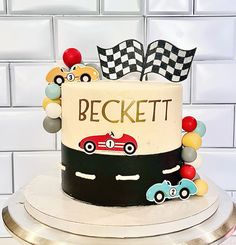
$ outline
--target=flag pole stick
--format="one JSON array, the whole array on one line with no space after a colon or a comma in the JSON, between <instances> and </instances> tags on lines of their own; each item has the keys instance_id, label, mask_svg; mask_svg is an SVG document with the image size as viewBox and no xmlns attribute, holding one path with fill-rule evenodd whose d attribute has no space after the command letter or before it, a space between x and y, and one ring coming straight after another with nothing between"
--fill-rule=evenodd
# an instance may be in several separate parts
<instances>
[{"instance_id":1,"label":"flag pole stick","mask_svg":"<svg viewBox=\"0 0 236 245\"><path fill-rule=\"evenodd\" d=\"M141 81L143 81L144 73L144 68L141 73L140 80Z\"/></svg>"}]
</instances>

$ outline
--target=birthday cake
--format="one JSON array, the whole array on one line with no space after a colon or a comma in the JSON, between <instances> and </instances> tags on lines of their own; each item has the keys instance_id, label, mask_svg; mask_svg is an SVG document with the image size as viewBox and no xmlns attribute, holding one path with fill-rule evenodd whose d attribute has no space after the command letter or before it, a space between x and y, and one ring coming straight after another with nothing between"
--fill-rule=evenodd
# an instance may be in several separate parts
<instances>
[{"instance_id":1,"label":"birthday cake","mask_svg":"<svg viewBox=\"0 0 236 245\"><path fill-rule=\"evenodd\" d=\"M144 56L143 45L135 40L127 40L109 49L98 48L101 69L93 64L83 64L80 52L75 49L67 49L62 57L67 67L54 67L47 75L46 97L42 103L47 115L43 123L44 129L50 133L57 133L61 128L61 154L62 188L64 192L75 199L95 205L104 206L130 206L160 204L167 200L177 198L185 200L194 195L203 196L207 191L207 183L198 176L195 169L200 165L197 151L201 145L206 129L203 123L190 116L182 118L182 85L178 83L187 78L196 49L190 50L183 50L164 40L155 41L148 46L146 54ZM156 81L149 81L147 75L152 72L157 73L172 82L163 83ZM131 72L141 72L140 80L118 80ZM105 79L101 80L101 73Z\"/></svg>"}]
</instances>

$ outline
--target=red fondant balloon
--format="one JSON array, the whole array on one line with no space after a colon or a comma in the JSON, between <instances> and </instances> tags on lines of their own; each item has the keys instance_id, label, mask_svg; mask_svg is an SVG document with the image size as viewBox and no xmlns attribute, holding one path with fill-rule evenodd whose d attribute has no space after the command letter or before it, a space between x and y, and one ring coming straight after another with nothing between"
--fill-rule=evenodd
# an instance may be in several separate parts
<instances>
[{"instance_id":1,"label":"red fondant balloon","mask_svg":"<svg viewBox=\"0 0 236 245\"><path fill-rule=\"evenodd\" d=\"M81 55L80 51L74 48L68 48L68 49L64 51L63 56L63 60L65 64L69 67L72 67L73 65L81 63L82 59L82 55Z\"/></svg>"},{"instance_id":2,"label":"red fondant balloon","mask_svg":"<svg viewBox=\"0 0 236 245\"><path fill-rule=\"evenodd\" d=\"M182 166L180 170L180 174L182 178L186 178L192 180L195 176L196 175L196 171L194 167L190 165L186 164Z\"/></svg>"},{"instance_id":3,"label":"red fondant balloon","mask_svg":"<svg viewBox=\"0 0 236 245\"><path fill-rule=\"evenodd\" d=\"M194 117L190 116L186 116L188 117L184 117L182 121L182 129L186 131L187 132L192 132L197 126L197 121Z\"/></svg>"}]
</instances>

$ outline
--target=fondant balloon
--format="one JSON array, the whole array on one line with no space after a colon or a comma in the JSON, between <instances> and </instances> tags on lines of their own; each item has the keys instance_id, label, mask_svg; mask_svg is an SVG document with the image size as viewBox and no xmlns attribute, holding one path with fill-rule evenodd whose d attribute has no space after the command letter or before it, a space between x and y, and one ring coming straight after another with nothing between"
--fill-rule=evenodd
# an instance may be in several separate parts
<instances>
[{"instance_id":1,"label":"fondant balloon","mask_svg":"<svg viewBox=\"0 0 236 245\"><path fill-rule=\"evenodd\" d=\"M77 64L81 63L82 59L82 55L81 55L80 51L74 48L69 48L65 50L63 54L63 60L64 62L69 68L76 64Z\"/></svg>"},{"instance_id":2,"label":"fondant balloon","mask_svg":"<svg viewBox=\"0 0 236 245\"><path fill-rule=\"evenodd\" d=\"M193 177L193 181L198 180L196 179L200 179L200 177L198 173L196 171L196 174L194 178Z\"/></svg>"},{"instance_id":3,"label":"fondant balloon","mask_svg":"<svg viewBox=\"0 0 236 245\"><path fill-rule=\"evenodd\" d=\"M192 180L195 176L196 175L196 171L194 167L190 165L186 164L182 166L180 170L180 174L182 178L186 178Z\"/></svg>"},{"instance_id":4,"label":"fondant balloon","mask_svg":"<svg viewBox=\"0 0 236 245\"><path fill-rule=\"evenodd\" d=\"M184 117L182 121L182 129L187 132L192 132L197 126L197 122L195 118L191 116L186 116L188 117Z\"/></svg>"},{"instance_id":5,"label":"fondant balloon","mask_svg":"<svg viewBox=\"0 0 236 245\"><path fill-rule=\"evenodd\" d=\"M189 162L188 164L193 166L195 169L199 169L202 165L202 158L200 154L197 154L197 158L192 162Z\"/></svg>"},{"instance_id":6,"label":"fondant balloon","mask_svg":"<svg viewBox=\"0 0 236 245\"><path fill-rule=\"evenodd\" d=\"M195 130L193 131L197 133L202 137L205 135L206 131L206 127L204 123L200 121L197 121L197 126Z\"/></svg>"},{"instance_id":7,"label":"fondant balloon","mask_svg":"<svg viewBox=\"0 0 236 245\"><path fill-rule=\"evenodd\" d=\"M61 106L59 104L55 103L49 103L46 107L45 111L46 111L47 116L54 119L60 117L61 115Z\"/></svg>"},{"instance_id":8,"label":"fondant balloon","mask_svg":"<svg viewBox=\"0 0 236 245\"><path fill-rule=\"evenodd\" d=\"M188 163L189 162L193 162L197 157L197 153L195 149L191 147L185 147L182 149L181 156L183 161Z\"/></svg>"},{"instance_id":9,"label":"fondant balloon","mask_svg":"<svg viewBox=\"0 0 236 245\"><path fill-rule=\"evenodd\" d=\"M208 185L204 180L200 179L195 179L197 180L194 180L195 185L196 185L198 190L196 194L198 196L204 196L208 191Z\"/></svg>"},{"instance_id":10,"label":"fondant balloon","mask_svg":"<svg viewBox=\"0 0 236 245\"><path fill-rule=\"evenodd\" d=\"M61 119L59 118L54 119L47 117L46 117L43 122L43 126L45 130L49 133L57 133L61 128Z\"/></svg>"},{"instance_id":11,"label":"fondant balloon","mask_svg":"<svg viewBox=\"0 0 236 245\"><path fill-rule=\"evenodd\" d=\"M46 96L51 99L58 99L60 97L61 93L61 91L60 86L56 85L58 84L52 83L50 84L46 87L45 92Z\"/></svg>"},{"instance_id":12,"label":"fondant balloon","mask_svg":"<svg viewBox=\"0 0 236 245\"><path fill-rule=\"evenodd\" d=\"M42 103L42 106L45 111L46 106L50 103L56 103L60 105L61 105L61 99L59 99L59 98L54 100L50 99L47 97L45 97Z\"/></svg>"},{"instance_id":13,"label":"fondant balloon","mask_svg":"<svg viewBox=\"0 0 236 245\"><path fill-rule=\"evenodd\" d=\"M201 147L202 141L202 139L199 134L198 134L194 132L188 132L190 133L186 133L183 137L182 140L182 144L186 147L191 147L195 149L196 150L197 150Z\"/></svg>"}]
</instances>

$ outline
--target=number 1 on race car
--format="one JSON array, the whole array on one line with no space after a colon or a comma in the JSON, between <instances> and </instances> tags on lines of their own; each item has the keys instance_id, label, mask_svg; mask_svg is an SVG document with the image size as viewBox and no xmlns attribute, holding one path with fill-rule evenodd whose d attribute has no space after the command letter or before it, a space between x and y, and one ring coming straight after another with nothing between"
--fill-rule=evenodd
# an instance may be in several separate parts
<instances>
[{"instance_id":1,"label":"number 1 on race car","mask_svg":"<svg viewBox=\"0 0 236 245\"><path fill-rule=\"evenodd\" d=\"M112 140L110 139L106 141L106 147L109 148L113 148L115 146L115 142Z\"/></svg>"}]
</instances>

